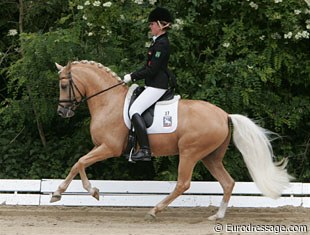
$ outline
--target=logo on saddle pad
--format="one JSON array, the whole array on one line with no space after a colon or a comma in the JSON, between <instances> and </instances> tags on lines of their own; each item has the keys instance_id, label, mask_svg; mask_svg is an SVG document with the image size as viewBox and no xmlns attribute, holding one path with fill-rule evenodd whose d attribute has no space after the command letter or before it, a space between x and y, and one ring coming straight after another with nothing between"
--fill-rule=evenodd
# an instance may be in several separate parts
<instances>
[{"instance_id":1,"label":"logo on saddle pad","mask_svg":"<svg viewBox=\"0 0 310 235\"><path fill-rule=\"evenodd\" d=\"M178 95L173 97L174 98L170 100L160 101L158 102L143 113L142 115L145 120L148 134L169 133L173 132L176 130L178 122L178 103L180 96ZM137 84L133 84L129 89L126 96L124 106L123 113L124 121L128 129L132 128L131 127L131 122L129 116L129 109L131 100L134 92L138 86Z\"/></svg>"},{"instance_id":2,"label":"logo on saddle pad","mask_svg":"<svg viewBox=\"0 0 310 235\"><path fill-rule=\"evenodd\" d=\"M169 111L166 111L165 116L163 116L163 127L171 127L172 125L173 119L172 121L172 116L169 116Z\"/></svg>"}]
</instances>

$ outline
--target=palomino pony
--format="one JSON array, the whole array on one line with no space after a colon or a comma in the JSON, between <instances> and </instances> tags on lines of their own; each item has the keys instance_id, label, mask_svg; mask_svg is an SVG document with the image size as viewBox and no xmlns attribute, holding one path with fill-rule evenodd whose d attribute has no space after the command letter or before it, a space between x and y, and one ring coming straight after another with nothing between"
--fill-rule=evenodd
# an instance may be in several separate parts
<instances>
[{"instance_id":1,"label":"palomino pony","mask_svg":"<svg viewBox=\"0 0 310 235\"><path fill-rule=\"evenodd\" d=\"M174 200L184 192L189 189L193 170L197 162L201 161L223 188L223 198L217 213L208 218L214 220L224 218L234 185L234 180L225 169L222 163L223 158L231 138L232 131L229 124L232 123L234 129L233 134L234 143L242 154L247 167L254 181L263 194L272 198L280 197L282 191L289 185L290 177L285 168L287 161L273 163L273 154L271 145L267 136L269 132L257 125L245 116L228 114L217 106L204 101L180 99L178 106L178 125L176 130L172 133L148 135L153 156L160 156L179 155L178 177L175 189L165 198L147 213L146 218L156 218L156 214L162 211ZM87 101L91 117L90 129L92 140L95 146L89 153L83 156L75 163L67 177L52 195L51 202L61 200L61 194L65 192L73 178L79 173L84 188L99 201L99 190L91 185L86 175L85 168L95 163L109 158L121 156L126 148L129 130L124 122L123 113L124 102L128 88L117 75L108 68L92 61L75 61L64 67L56 64L59 74L60 93L58 111L59 115L65 118L73 116L76 108L80 102Z\"/></svg>"}]
</instances>

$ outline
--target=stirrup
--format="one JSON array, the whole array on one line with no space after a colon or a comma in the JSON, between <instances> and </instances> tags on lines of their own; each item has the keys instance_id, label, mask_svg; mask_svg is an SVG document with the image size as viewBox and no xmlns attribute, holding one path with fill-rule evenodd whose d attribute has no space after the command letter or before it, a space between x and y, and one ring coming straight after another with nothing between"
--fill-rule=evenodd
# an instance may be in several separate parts
<instances>
[{"instance_id":1,"label":"stirrup","mask_svg":"<svg viewBox=\"0 0 310 235\"><path fill-rule=\"evenodd\" d=\"M133 163L137 163L133 160L132 159L132 155L134 151L134 149L133 147L130 151L130 152L128 156L128 162Z\"/></svg>"},{"instance_id":2,"label":"stirrup","mask_svg":"<svg viewBox=\"0 0 310 235\"><path fill-rule=\"evenodd\" d=\"M137 141L136 140L135 133L131 130L129 131L128 140L127 146L126 148L123 155L128 159L128 157L131 153L132 154L133 149L135 149Z\"/></svg>"}]
</instances>

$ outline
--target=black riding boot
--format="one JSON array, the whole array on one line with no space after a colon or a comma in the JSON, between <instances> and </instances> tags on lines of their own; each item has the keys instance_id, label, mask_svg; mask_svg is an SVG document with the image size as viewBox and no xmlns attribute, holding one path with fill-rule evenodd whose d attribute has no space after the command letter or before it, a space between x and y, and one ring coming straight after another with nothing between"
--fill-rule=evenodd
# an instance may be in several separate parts
<instances>
[{"instance_id":1,"label":"black riding boot","mask_svg":"<svg viewBox=\"0 0 310 235\"><path fill-rule=\"evenodd\" d=\"M144 120L143 119L143 118L137 113L132 116L132 121L137 137L137 138L140 148L137 152L132 155L131 158L134 161L150 161L151 159L151 152L150 150L148 137Z\"/></svg>"}]
</instances>

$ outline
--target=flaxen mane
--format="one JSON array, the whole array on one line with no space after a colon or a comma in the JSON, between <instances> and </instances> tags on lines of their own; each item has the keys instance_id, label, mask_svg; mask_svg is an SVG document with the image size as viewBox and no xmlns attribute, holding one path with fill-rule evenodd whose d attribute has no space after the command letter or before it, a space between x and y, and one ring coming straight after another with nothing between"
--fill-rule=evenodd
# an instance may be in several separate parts
<instances>
[{"instance_id":1,"label":"flaxen mane","mask_svg":"<svg viewBox=\"0 0 310 235\"><path fill-rule=\"evenodd\" d=\"M79 64L88 64L96 66L99 68L104 70L109 73L115 78L120 81L122 81L122 79L114 72L108 67L105 66L100 63L94 61L82 60L80 61L74 61L71 63L72 65Z\"/></svg>"}]
</instances>

